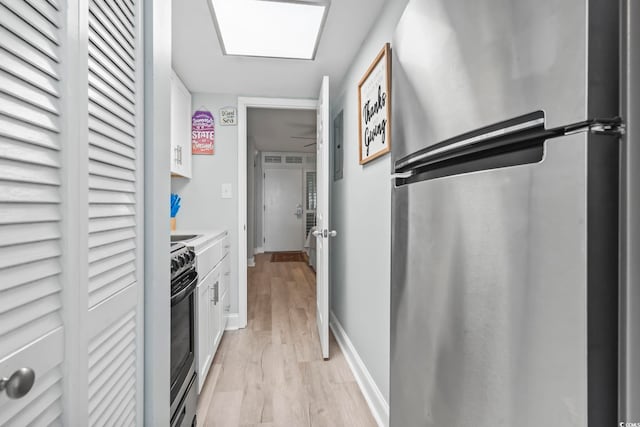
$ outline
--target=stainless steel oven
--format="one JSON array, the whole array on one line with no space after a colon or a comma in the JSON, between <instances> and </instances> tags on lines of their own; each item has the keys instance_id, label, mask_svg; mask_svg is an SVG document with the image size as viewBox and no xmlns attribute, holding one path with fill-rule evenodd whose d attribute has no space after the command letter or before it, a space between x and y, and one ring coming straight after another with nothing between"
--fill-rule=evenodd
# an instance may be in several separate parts
<instances>
[{"instance_id":1,"label":"stainless steel oven","mask_svg":"<svg viewBox=\"0 0 640 427\"><path fill-rule=\"evenodd\" d=\"M170 374L171 426L186 426L195 425L195 407L197 403L197 389L193 386L196 377L195 368L195 290L199 279L195 265L195 255L193 251L183 245L173 244L171 252L171 333Z\"/></svg>"}]
</instances>

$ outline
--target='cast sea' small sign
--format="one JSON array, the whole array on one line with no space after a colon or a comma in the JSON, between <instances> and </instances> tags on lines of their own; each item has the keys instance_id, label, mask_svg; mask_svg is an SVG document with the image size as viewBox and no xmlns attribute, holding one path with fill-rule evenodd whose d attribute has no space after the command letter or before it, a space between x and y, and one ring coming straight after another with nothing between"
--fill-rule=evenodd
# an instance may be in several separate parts
<instances>
[{"instance_id":1,"label":"'cast sea' small sign","mask_svg":"<svg viewBox=\"0 0 640 427\"><path fill-rule=\"evenodd\" d=\"M192 142L192 154L213 155L214 153L214 140L215 134L214 117L210 112L205 110L196 110L192 117L192 130L191 134Z\"/></svg>"},{"instance_id":2,"label":"'cast sea' small sign","mask_svg":"<svg viewBox=\"0 0 640 427\"><path fill-rule=\"evenodd\" d=\"M224 107L220 109L220 125L225 126L235 126L237 123L237 119L236 108L232 107Z\"/></svg>"}]
</instances>

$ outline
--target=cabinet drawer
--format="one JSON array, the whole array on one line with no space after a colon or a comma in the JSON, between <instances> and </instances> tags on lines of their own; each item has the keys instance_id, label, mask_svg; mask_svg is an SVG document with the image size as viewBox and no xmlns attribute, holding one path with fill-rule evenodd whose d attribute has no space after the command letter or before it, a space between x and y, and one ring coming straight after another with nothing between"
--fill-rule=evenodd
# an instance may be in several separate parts
<instances>
[{"instance_id":1,"label":"cabinet drawer","mask_svg":"<svg viewBox=\"0 0 640 427\"><path fill-rule=\"evenodd\" d=\"M197 267L198 273L200 277L203 277L210 273L216 265L220 262L222 256L221 253L221 240L218 240L202 250L196 253L197 259Z\"/></svg>"}]
</instances>

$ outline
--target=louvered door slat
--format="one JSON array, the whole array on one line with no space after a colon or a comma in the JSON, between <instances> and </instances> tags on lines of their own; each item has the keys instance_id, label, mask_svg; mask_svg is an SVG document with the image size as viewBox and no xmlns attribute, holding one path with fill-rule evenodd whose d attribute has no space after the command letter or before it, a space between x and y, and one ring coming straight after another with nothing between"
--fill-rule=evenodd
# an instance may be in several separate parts
<instances>
[{"instance_id":1,"label":"louvered door slat","mask_svg":"<svg viewBox=\"0 0 640 427\"><path fill-rule=\"evenodd\" d=\"M0 98L0 114L17 119L32 125L36 125L48 130L55 132L59 132L59 126L58 117L39 109L35 109L28 104L9 96L4 96Z\"/></svg>"},{"instance_id":2,"label":"louvered door slat","mask_svg":"<svg viewBox=\"0 0 640 427\"><path fill-rule=\"evenodd\" d=\"M116 180L135 183L136 172L119 166L99 161L91 161L89 165L89 172L94 175L108 178L112 178Z\"/></svg>"},{"instance_id":3,"label":"louvered door slat","mask_svg":"<svg viewBox=\"0 0 640 427\"><path fill-rule=\"evenodd\" d=\"M135 219L130 217L118 217L114 218L106 218L96 219L90 220L89 225L89 232L91 233L128 228L134 228L136 224ZM91 234L90 237L91 240Z\"/></svg>"},{"instance_id":4,"label":"louvered door slat","mask_svg":"<svg viewBox=\"0 0 640 427\"><path fill-rule=\"evenodd\" d=\"M98 104L92 99L88 109L91 116L97 120L101 121L105 125L109 126L127 136L127 139L135 137L135 127L107 109Z\"/></svg>"},{"instance_id":5,"label":"louvered door slat","mask_svg":"<svg viewBox=\"0 0 640 427\"><path fill-rule=\"evenodd\" d=\"M128 193L135 193L135 187L134 183L117 179L99 176L90 176L89 182L91 189L105 190L114 191L118 191Z\"/></svg>"},{"instance_id":6,"label":"louvered door slat","mask_svg":"<svg viewBox=\"0 0 640 427\"><path fill-rule=\"evenodd\" d=\"M118 77L114 76L108 67L100 62L102 60L107 60L105 56L100 53L95 47L91 46L89 48L90 55L89 60L89 78L92 83L96 77L103 82L127 100L131 105L135 105L135 97L132 90L124 84Z\"/></svg>"},{"instance_id":7,"label":"louvered door slat","mask_svg":"<svg viewBox=\"0 0 640 427\"><path fill-rule=\"evenodd\" d=\"M46 205L34 203L26 204L28 203L13 203L9 204L0 204L0 225L7 224L21 224L47 222L57 222L61 220L60 206L56 205Z\"/></svg>"},{"instance_id":8,"label":"louvered door slat","mask_svg":"<svg viewBox=\"0 0 640 427\"><path fill-rule=\"evenodd\" d=\"M28 203L34 200L38 200L42 203L60 203L60 198L58 194L52 192L49 186L36 185L17 182L0 181L0 203L7 202L21 202Z\"/></svg>"},{"instance_id":9,"label":"louvered door slat","mask_svg":"<svg viewBox=\"0 0 640 427\"><path fill-rule=\"evenodd\" d=\"M89 53L91 58L98 64L100 64L100 68L112 78L116 79L119 87L123 87L130 92L133 98L135 90L133 72L127 69L126 65L120 63L120 59L115 52L111 51L103 39L97 36L93 37L94 35L91 31L90 36L91 43L89 46ZM91 71L98 71L92 67Z\"/></svg>"},{"instance_id":10,"label":"louvered door slat","mask_svg":"<svg viewBox=\"0 0 640 427\"><path fill-rule=\"evenodd\" d=\"M104 109L111 112L113 114L119 119L125 122L130 126L135 126L135 115L128 111L119 104L115 102L110 98L94 88L90 87L89 90L89 95L90 99Z\"/></svg>"},{"instance_id":11,"label":"louvered door slat","mask_svg":"<svg viewBox=\"0 0 640 427\"><path fill-rule=\"evenodd\" d=\"M117 31L117 36L127 42L122 45L126 47L128 45L132 52L131 56L134 57L133 52L135 48L135 39L133 35L128 28L129 22L125 25L122 20L116 12L112 9L113 3L109 4L103 0L97 0L96 3L97 6L108 19L110 23Z\"/></svg>"},{"instance_id":12,"label":"louvered door slat","mask_svg":"<svg viewBox=\"0 0 640 427\"><path fill-rule=\"evenodd\" d=\"M123 25L130 34L134 37L134 25L135 27L134 18L135 13L133 9L134 7L133 2L122 2L110 0L106 0L105 2L108 6L118 18Z\"/></svg>"},{"instance_id":13,"label":"louvered door slat","mask_svg":"<svg viewBox=\"0 0 640 427\"><path fill-rule=\"evenodd\" d=\"M3 52L2 62L0 62L0 69L1 69L21 79L27 83L40 89L54 96L59 96L59 90L58 81L54 78L44 73L34 65L12 54L8 54L8 52Z\"/></svg>"},{"instance_id":14,"label":"louvered door slat","mask_svg":"<svg viewBox=\"0 0 640 427\"><path fill-rule=\"evenodd\" d=\"M57 280L52 278L44 278L46 279L30 282L22 286L9 289L4 292L4 297L0 302L0 313L4 313L17 307L23 306L29 303L33 300L33 295L36 294L44 298L55 294L59 292L59 284Z\"/></svg>"},{"instance_id":15,"label":"louvered door slat","mask_svg":"<svg viewBox=\"0 0 640 427\"><path fill-rule=\"evenodd\" d=\"M135 147L135 139L132 135L127 134L118 128L112 126L107 122L103 120L96 118L96 116L90 115L89 118L89 127L91 132L94 132L120 143L131 147Z\"/></svg>"},{"instance_id":16,"label":"louvered door slat","mask_svg":"<svg viewBox=\"0 0 640 427\"><path fill-rule=\"evenodd\" d=\"M0 12L7 14L2 27L3 45L9 46L8 42L4 38L11 38L12 43L20 45L28 45L27 50L36 50L38 54L36 58L40 57L48 59L56 63L60 62L57 53L58 43L51 40L35 28L20 19L4 6L0 5ZM18 51L25 52L24 47Z\"/></svg>"},{"instance_id":17,"label":"louvered door slat","mask_svg":"<svg viewBox=\"0 0 640 427\"><path fill-rule=\"evenodd\" d=\"M105 41L113 40L112 49L124 63L126 63L131 71L135 71L134 58L134 47L131 40L127 40L124 35L128 32L120 32L114 21L117 23L109 13L109 9L100 7L100 2L95 2L97 7L92 8L92 12L89 18L90 28ZM106 9L107 13L103 13Z\"/></svg>"},{"instance_id":18,"label":"louvered door slat","mask_svg":"<svg viewBox=\"0 0 640 427\"><path fill-rule=\"evenodd\" d=\"M58 28L61 26L60 19L57 8L56 8L51 4L45 1L39 0L26 0L27 3L39 13L47 20L53 25Z\"/></svg>"},{"instance_id":19,"label":"louvered door slat","mask_svg":"<svg viewBox=\"0 0 640 427\"><path fill-rule=\"evenodd\" d=\"M47 37L48 39L57 44L59 44L60 33L58 28L40 14L27 3L23 0L1 0L0 2L7 8L11 10L14 14Z\"/></svg>"},{"instance_id":20,"label":"louvered door slat","mask_svg":"<svg viewBox=\"0 0 640 427\"><path fill-rule=\"evenodd\" d=\"M121 266L119 270L112 270L107 273L93 278L91 289L90 287L91 294L89 298L89 304L91 308L97 305L102 301L127 288L134 285L135 281L135 267L134 262ZM130 270L133 272L131 273L118 276L120 270Z\"/></svg>"},{"instance_id":21,"label":"louvered door slat","mask_svg":"<svg viewBox=\"0 0 640 427\"><path fill-rule=\"evenodd\" d=\"M39 223L37 224L30 224L27 230L22 224L16 225L8 225L3 227L3 232L0 236L0 247L10 246L14 245L52 240L58 240L61 236L61 230L52 223Z\"/></svg>"},{"instance_id":22,"label":"louvered door slat","mask_svg":"<svg viewBox=\"0 0 640 427\"><path fill-rule=\"evenodd\" d=\"M49 277L57 277L61 271L61 266L57 259L48 259L28 264L23 264L3 270L3 279L0 283L0 291L4 291L22 286L31 282Z\"/></svg>"},{"instance_id":23,"label":"louvered door slat","mask_svg":"<svg viewBox=\"0 0 640 427\"><path fill-rule=\"evenodd\" d=\"M133 239L136 234L134 228L126 228L122 229L109 230L102 232L95 232L90 235L89 242L89 247L92 248L103 245L120 241L125 240Z\"/></svg>"},{"instance_id":24,"label":"louvered door slat","mask_svg":"<svg viewBox=\"0 0 640 427\"><path fill-rule=\"evenodd\" d=\"M125 87L121 85L120 89L112 84L110 80L104 77L109 75L108 74L96 72L90 69L89 74L89 84L90 88L100 92L103 95L126 111L133 115L135 114L134 104L129 96L120 92Z\"/></svg>"},{"instance_id":25,"label":"louvered door slat","mask_svg":"<svg viewBox=\"0 0 640 427\"><path fill-rule=\"evenodd\" d=\"M98 146L91 143L89 150L89 156L96 161L107 164L110 164L125 169L133 171L136 169L135 160ZM1 139L0 142L1 145Z\"/></svg>"},{"instance_id":26,"label":"louvered door slat","mask_svg":"<svg viewBox=\"0 0 640 427\"><path fill-rule=\"evenodd\" d=\"M23 81L7 73L0 71L0 90L6 94L45 111L59 115L58 107L58 99L37 89L36 87L25 86Z\"/></svg>"},{"instance_id":27,"label":"louvered door slat","mask_svg":"<svg viewBox=\"0 0 640 427\"><path fill-rule=\"evenodd\" d=\"M41 147L33 146L30 144L19 143L18 141L11 141L1 136L0 137L0 159L4 159L18 161L23 161L26 163L58 168L61 166L59 152L52 150L42 150Z\"/></svg>"},{"instance_id":28,"label":"louvered door slat","mask_svg":"<svg viewBox=\"0 0 640 427\"><path fill-rule=\"evenodd\" d=\"M136 199L134 194L128 193L105 191L98 190L94 190L90 196L89 203L96 204L113 204L128 205L132 205L136 203Z\"/></svg>"},{"instance_id":29,"label":"louvered door slat","mask_svg":"<svg viewBox=\"0 0 640 427\"><path fill-rule=\"evenodd\" d=\"M19 182L34 183L52 186L59 186L61 181L60 182L59 170L56 168L44 167L40 165L36 165L29 163L0 159L0 180Z\"/></svg>"},{"instance_id":30,"label":"louvered door slat","mask_svg":"<svg viewBox=\"0 0 640 427\"><path fill-rule=\"evenodd\" d=\"M3 153L13 152L22 157L25 162L31 162L35 154L39 152L39 147L48 148L54 150L59 150L60 143L58 134L35 126L30 125L21 121L0 115L0 138L7 149ZM17 141L35 145L37 147L31 147L20 144L14 144ZM53 155L48 151L41 151L42 155ZM27 150L29 151L21 154L21 150ZM14 141L7 140L9 138Z\"/></svg>"}]
</instances>

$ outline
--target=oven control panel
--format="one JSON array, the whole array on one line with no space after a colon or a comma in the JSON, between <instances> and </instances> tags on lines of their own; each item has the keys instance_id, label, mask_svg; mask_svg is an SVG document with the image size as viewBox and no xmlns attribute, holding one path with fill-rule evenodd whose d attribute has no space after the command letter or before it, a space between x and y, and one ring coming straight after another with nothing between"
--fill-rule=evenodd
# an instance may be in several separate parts
<instances>
[{"instance_id":1,"label":"oven control panel","mask_svg":"<svg viewBox=\"0 0 640 427\"><path fill-rule=\"evenodd\" d=\"M186 271L192 269L195 265L196 259L195 252L190 248L182 244L177 244L173 243L171 247L171 264L170 268L172 281Z\"/></svg>"}]
</instances>

